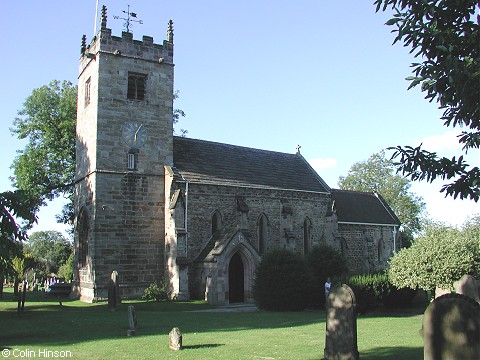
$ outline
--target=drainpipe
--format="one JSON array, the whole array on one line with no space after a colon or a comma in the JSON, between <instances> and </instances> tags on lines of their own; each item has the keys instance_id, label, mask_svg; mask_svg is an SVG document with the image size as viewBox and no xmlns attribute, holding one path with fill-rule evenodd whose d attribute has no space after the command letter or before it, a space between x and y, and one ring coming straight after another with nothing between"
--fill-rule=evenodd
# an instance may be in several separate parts
<instances>
[{"instance_id":1,"label":"drainpipe","mask_svg":"<svg viewBox=\"0 0 480 360\"><path fill-rule=\"evenodd\" d=\"M396 240L397 230L395 225L393 228L392 235L393 233L393 254L397 253L396 252Z\"/></svg>"},{"instance_id":2,"label":"drainpipe","mask_svg":"<svg viewBox=\"0 0 480 360\"><path fill-rule=\"evenodd\" d=\"M184 179L186 184L185 193L185 233L186 231L185 238L185 254L187 259L188 257L188 200L189 182Z\"/></svg>"}]
</instances>

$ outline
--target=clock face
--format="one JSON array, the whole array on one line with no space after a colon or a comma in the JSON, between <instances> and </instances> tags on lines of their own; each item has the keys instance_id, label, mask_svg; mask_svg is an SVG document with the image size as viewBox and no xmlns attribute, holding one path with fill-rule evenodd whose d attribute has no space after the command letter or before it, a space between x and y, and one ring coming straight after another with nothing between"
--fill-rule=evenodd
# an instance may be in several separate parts
<instances>
[{"instance_id":1,"label":"clock face","mask_svg":"<svg viewBox=\"0 0 480 360\"><path fill-rule=\"evenodd\" d=\"M147 139L147 129L145 125L134 122L126 122L122 128L122 138L125 143L132 148L138 148L142 147L145 143Z\"/></svg>"}]
</instances>

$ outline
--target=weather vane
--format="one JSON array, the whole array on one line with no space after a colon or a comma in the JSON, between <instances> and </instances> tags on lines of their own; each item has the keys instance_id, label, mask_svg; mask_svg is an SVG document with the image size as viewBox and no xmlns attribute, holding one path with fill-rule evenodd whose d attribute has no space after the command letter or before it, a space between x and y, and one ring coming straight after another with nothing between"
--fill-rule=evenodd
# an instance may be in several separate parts
<instances>
[{"instance_id":1,"label":"weather vane","mask_svg":"<svg viewBox=\"0 0 480 360\"><path fill-rule=\"evenodd\" d=\"M126 18L122 18L118 16L113 16L114 19L118 19L125 20L124 26L125 26L127 34L128 33L130 32L130 27L132 26L132 22L136 22L140 24L144 24L142 20L136 20L137 16L137 14L133 12L130 12L130 7L131 6L127 5L127 11L121 11L126 14L127 14L127 17ZM131 19L134 18L136 19Z\"/></svg>"}]
</instances>

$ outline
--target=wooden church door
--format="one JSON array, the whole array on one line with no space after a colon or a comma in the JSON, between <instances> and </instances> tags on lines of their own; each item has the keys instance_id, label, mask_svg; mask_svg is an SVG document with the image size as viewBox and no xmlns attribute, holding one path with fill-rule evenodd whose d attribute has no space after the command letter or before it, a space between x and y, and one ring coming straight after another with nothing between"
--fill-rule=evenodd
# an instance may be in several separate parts
<instances>
[{"instance_id":1,"label":"wooden church door","mask_svg":"<svg viewBox=\"0 0 480 360\"><path fill-rule=\"evenodd\" d=\"M232 257L230 261L229 268L229 303L235 303L244 302L244 267L243 262L241 258L237 252Z\"/></svg>"}]
</instances>

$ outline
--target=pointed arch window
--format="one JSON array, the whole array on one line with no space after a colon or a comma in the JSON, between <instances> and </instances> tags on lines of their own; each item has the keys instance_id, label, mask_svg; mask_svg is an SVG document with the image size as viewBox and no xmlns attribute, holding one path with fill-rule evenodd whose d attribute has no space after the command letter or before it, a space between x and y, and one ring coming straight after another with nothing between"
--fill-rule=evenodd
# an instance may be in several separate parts
<instances>
[{"instance_id":1,"label":"pointed arch window","mask_svg":"<svg viewBox=\"0 0 480 360\"><path fill-rule=\"evenodd\" d=\"M382 262L384 257L384 243L382 239L381 238L378 242L377 249L377 260L380 262Z\"/></svg>"},{"instance_id":2,"label":"pointed arch window","mask_svg":"<svg viewBox=\"0 0 480 360\"><path fill-rule=\"evenodd\" d=\"M78 240L79 238L78 245L78 266L81 267L85 266L87 264L88 246L88 240L89 224L87 211L85 209L81 209L77 222Z\"/></svg>"},{"instance_id":3,"label":"pointed arch window","mask_svg":"<svg viewBox=\"0 0 480 360\"><path fill-rule=\"evenodd\" d=\"M212 217L211 226L211 231L212 235L220 229L222 228L222 220L220 212L217 210L213 213Z\"/></svg>"},{"instance_id":4,"label":"pointed arch window","mask_svg":"<svg viewBox=\"0 0 480 360\"><path fill-rule=\"evenodd\" d=\"M311 231L312 225L311 220L307 217L306 217L303 224L303 238L304 254L308 253L310 249L311 235Z\"/></svg>"},{"instance_id":5,"label":"pointed arch window","mask_svg":"<svg viewBox=\"0 0 480 360\"><path fill-rule=\"evenodd\" d=\"M258 251L261 256L264 252L265 252L268 240L268 222L267 218L265 214L262 214L259 218L257 227L258 247Z\"/></svg>"}]
</instances>

